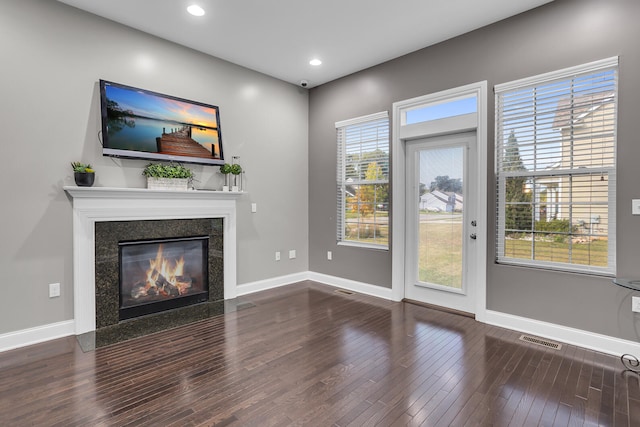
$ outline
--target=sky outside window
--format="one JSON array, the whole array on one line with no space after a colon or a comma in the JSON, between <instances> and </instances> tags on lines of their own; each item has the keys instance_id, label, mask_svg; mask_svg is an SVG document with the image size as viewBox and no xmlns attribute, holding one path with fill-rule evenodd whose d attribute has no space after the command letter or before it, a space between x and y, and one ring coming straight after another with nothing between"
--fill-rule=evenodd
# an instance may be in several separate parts
<instances>
[{"instance_id":1,"label":"sky outside window","mask_svg":"<svg viewBox=\"0 0 640 427\"><path fill-rule=\"evenodd\" d=\"M473 113L477 112L477 98L476 96L434 105L430 105L417 109L406 111L406 125L430 121L467 114Z\"/></svg>"}]
</instances>

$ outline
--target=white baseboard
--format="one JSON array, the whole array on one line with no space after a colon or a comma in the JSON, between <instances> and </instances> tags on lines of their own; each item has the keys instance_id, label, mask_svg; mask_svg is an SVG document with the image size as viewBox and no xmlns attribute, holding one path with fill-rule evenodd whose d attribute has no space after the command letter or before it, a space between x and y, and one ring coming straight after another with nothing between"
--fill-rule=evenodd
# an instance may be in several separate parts
<instances>
[{"instance_id":1,"label":"white baseboard","mask_svg":"<svg viewBox=\"0 0 640 427\"><path fill-rule=\"evenodd\" d=\"M389 300L393 300L392 295L392 288L385 288L378 286L356 281L314 272L307 272L308 280L312 280L318 282L332 286L348 290Z\"/></svg>"},{"instance_id":2,"label":"white baseboard","mask_svg":"<svg viewBox=\"0 0 640 427\"><path fill-rule=\"evenodd\" d=\"M640 357L640 343L635 342L612 337L587 331L522 317L495 311L487 310L486 313L485 323L554 340L608 354L619 356L626 354L630 354Z\"/></svg>"},{"instance_id":3,"label":"white baseboard","mask_svg":"<svg viewBox=\"0 0 640 427\"><path fill-rule=\"evenodd\" d=\"M237 296L246 295L261 291L275 288L306 280L310 280L336 287L360 293L382 298L392 300L392 289L386 288L352 280L309 271L288 275L237 285Z\"/></svg>"},{"instance_id":4,"label":"white baseboard","mask_svg":"<svg viewBox=\"0 0 640 427\"><path fill-rule=\"evenodd\" d=\"M14 349L55 339L72 335L75 333L73 320L69 320L26 329L0 335L0 352Z\"/></svg>"},{"instance_id":5,"label":"white baseboard","mask_svg":"<svg viewBox=\"0 0 640 427\"><path fill-rule=\"evenodd\" d=\"M308 278L308 272L302 272L283 276L242 284L238 284L236 288L236 295L239 296L246 295L261 291L275 288L310 279Z\"/></svg>"}]
</instances>

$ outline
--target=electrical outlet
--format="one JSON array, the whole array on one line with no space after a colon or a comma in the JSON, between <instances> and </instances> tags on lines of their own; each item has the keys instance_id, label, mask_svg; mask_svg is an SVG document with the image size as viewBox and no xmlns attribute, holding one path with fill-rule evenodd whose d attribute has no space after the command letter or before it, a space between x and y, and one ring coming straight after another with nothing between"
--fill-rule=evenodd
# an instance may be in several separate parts
<instances>
[{"instance_id":1,"label":"electrical outlet","mask_svg":"<svg viewBox=\"0 0 640 427\"><path fill-rule=\"evenodd\" d=\"M296 250L290 250L289 253L289 259L293 259L296 258Z\"/></svg>"},{"instance_id":2,"label":"electrical outlet","mask_svg":"<svg viewBox=\"0 0 640 427\"><path fill-rule=\"evenodd\" d=\"M332 260L332 251L327 251L327 260Z\"/></svg>"},{"instance_id":3,"label":"electrical outlet","mask_svg":"<svg viewBox=\"0 0 640 427\"><path fill-rule=\"evenodd\" d=\"M52 283L50 284L49 285L49 296L50 298L59 297L60 295L60 283Z\"/></svg>"},{"instance_id":4,"label":"electrical outlet","mask_svg":"<svg viewBox=\"0 0 640 427\"><path fill-rule=\"evenodd\" d=\"M632 215L640 215L640 199L632 199Z\"/></svg>"},{"instance_id":5,"label":"electrical outlet","mask_svg":"<svg viewBox=\"0 0 640 427\"><path fill-rule=\"evenodd\" d=\"M278 251L276 251L275 254L275 261L280 261L281 257L281 253Z\"/></svg>"},{"instance_id":6,"label":"electrical outlet","mask_svg":"<svg viewBox=\"0 0 640 427\"><path fill-rule=\"evenodd\" d=\"M639 312L640 314L640 297L633 296L632 299L632 311L635 312Z\"/></svg>"},{"instance_id":7,"label":"electrical outlet","mask_svg":"<svg viewBox=\"0 0 640 427\"><path fill-rule=\"evenodd\" d=\"M256 213L257 211L257 203L252 203L251 206L251 211L252 213Z\"/></svg>"}]
</instances>

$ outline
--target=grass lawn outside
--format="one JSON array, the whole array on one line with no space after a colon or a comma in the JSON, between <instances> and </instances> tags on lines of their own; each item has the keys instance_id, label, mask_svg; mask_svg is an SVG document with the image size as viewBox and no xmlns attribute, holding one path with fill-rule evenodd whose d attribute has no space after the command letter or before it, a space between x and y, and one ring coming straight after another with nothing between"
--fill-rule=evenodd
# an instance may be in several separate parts
<instances>
[{"instance_id":1,"label":"grass lawn outside","mask_svg":"<svg viewBox=\"0 0 640 427\"><path fill-rule=\"evenodd\" d=\"M461 289L463 275L462 252L463 241L462 230L462 218L456 218L446 221L446 215L432 215L426 220L420 222L418 252L418 277L420 281ZM560 242L536 240L532 246L532 240L522 239L506 239L505 244L505 256L515 259L545 261L561 263L571 263L582 265L606 267L608 262L608 240L596 240L578 243Z\"/></svg>"},{"instance_id":2,"label":"grass lawn outside","mask_svg":"<svg viewBox=\"0 0 640 427\"><path fill-rule=\"evenodd\" d=\"M418 279L423 282L445 286L457 289L462 289L463 268L462 259L462 216L448 220L446 215L439 215L441 218L433 218L421 221L419 226L418 263Z\"/></svg>"},{"instance_id":3,"label":"grass lawn outside","mask_svg":"<svg viewBox=\"0 0 640 427\"><path fill-rule=\"evenodd\" d=\"M463 270L462 249L463 249L462 214L453 215L449 213L430 213L422 212L419 228L418 257L418 279L423 282L447 286L457 289L462 289ZM532 244L531 239L505 239L505 257L524 260L533 260L566 263L570 261L574 264L606 267L608 262L608 240L598 240L576 243L537 240ZM347 219L347 233L348 240L365 243L385 245L388 243L388 217L380 215L383 220L378 222L371 218L363 218L354 223Z\"/></svg>"},{"instance_id":4,"label":"grass lawn outside","mask_svg":"<svg viewBox=\"0 0 640 427\"><path fill-rule=\"evenodd\" d=\"M356 242L375 245L388 246L388 225L378 225L365 223L355 224L346 223L345 241Z\"/></svg>"},{"instance_id":5,"label":"grass lawn outside","mask_svg":"<svg viewBox=\"0 0 640 427\"><path fill-rule=\"evenodd\" d=\"M355 212L347 212L345 216L345 240L355 242L386 246L388 245L389 227L388 211L376 211L374 215L370 215L362 216Z\"/></svg>"},{"instance_id":6,"label":"grass lawn outside","mask_svg":"<svg viewBox=\"0 0 640 427\"><path fill-rule=\"evenodd\" d=\"M595 240L590 242L569 244L568 242L558 242L542 241L536 240L532 246L532 240L518 239L505 239L505 256L516 259L534 260L567 263L571 260L573 264L606 267L608 262L608 241L604 240ZM531 256L535 252L535 257Z\"/></svg>"}]
</instances>

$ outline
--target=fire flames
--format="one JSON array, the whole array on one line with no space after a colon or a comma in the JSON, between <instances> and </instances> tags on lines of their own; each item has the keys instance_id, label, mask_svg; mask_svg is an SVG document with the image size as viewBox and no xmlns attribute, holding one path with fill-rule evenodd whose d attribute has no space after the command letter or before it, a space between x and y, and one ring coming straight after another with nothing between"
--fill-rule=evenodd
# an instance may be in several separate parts
<instances>
[{"instance_id":1,"label":"fire flames","mask_svg":"<svg viewBox=\"0 0 640 427\"><path fill-rule=\"evenodd\" d=\"M138 298L148 296L156 296L171 297L183 295L187 294L191 287L192 281L189 277L184 275L184 256L172 261L163 256L163 245L159 244L155 259L148 260L150 265L146 272L146 279L144 283L140 282L133 287L131 294L132 298Z\"/></svg>"}]
</instances>

